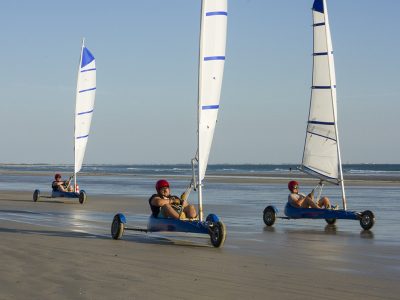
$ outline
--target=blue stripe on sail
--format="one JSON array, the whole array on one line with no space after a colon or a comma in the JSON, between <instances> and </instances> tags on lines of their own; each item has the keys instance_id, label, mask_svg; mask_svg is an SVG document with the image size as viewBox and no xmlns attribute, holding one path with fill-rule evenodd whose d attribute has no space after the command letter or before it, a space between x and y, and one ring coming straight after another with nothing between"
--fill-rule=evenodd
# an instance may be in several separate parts
<instances>
[{"instance_id":1,"label":"blue stripe on sail","mask_svg":"<svg viewBox=\"0 0 400 300\"><path fill-rule=\"evenodd\" d=\"M312 86L312 89L327 89L336 88L336 85L332 86Z\"/></svg>"},{"instance_id":2,"label":"blue stripe on sail","mask_svg":"<svg viewBox=\"0 0 400 300\"><path fill-rule=\"evenodd\" d=\"M77 139L87 138L89 136L87 135L83 135L85 136L79 136L75 138Z\"/></svg>"},{"instance_id":3,"label":"blue stripe on sail","mask_svg":"<svg viewBox=\"0 0 400 300\"><path fill-rule=\"evenodd\" d=\"M315 0L312 8L315 11L317 11L321 13L324 13L324 9L323 0Z\"/></svg>"},{"instance_id":4,"label":"blue stripe on sail","mask_svg":"<svg viewBox=\"0 0 400 300\"><path fill-rule=\"evenodd\" d=\"M90 71L94 71L97 69L95 68L91 68L93 69L81 70L81 73Z\"/></svg>"},{"instance_id":5,"label":"blue stripe on sail","mask_svg":"<svg viewBox=\"0 0 400 300\"><path fill-rule=\"evenodd\" d=\"M318 136L324 138L335 141L336 143L336 139L334 139L330 137L329 137L319 134L313 132L307 131L307 133Z\"/></svg>"},{"instance_id":6,"label":"blue stripe on sail","mask_svg":"<svg viewBox=\"0 0 400 300\"><path fill-rule=\"evenodd\" d=\"M81 68L82 68L90 63L95 59L91 52L85 47L84 47L82 51L82 57Z\"/></svg>"},{"instance_id":7,"label":"blue stripe on sail","mask_svg":"<svg viewBox=\"0 0 400 300\"><path fill-rule=\"evenodd\" d=\"M321 22L323 23L317 23L313 24L314 27L321 26L325 25L325 22Z\"/></svg>"},{"instance_id":8,"label":"blue stripe on sail","mask_svg":"<svg viewBox=\"0 0 400 300\"><path fill-rule=\"evenodd\" d=\"M214 109L218 109L219 107L219 105L205 105L207 106L202 106L202 110Z\"/></svg>"},{"instance_id":9,"label":"blue stripe on sail","mask_svg":"<svg viewBox=\"0 0 400 300\"><path fill-rule=\"evenodd\" d=\"M328 55L328 52L317 52L313 53L313 56L323 56ZM333 51L330 52L333 54Z\"/></svg>"},{"instance_id":10,"label":"blue stripe on sail","mask_svg":"<svg viewBox=\"0 0 400 300\"><path fill-rule=\"evenodd\" d=\"M92 113L94 110L89 110L91 111L81 112L76 115L81 115L88 114Z\"/></svg>"},{"instance_id":11,"label":"blue stripe on sail","mask_svg":"<svg viewBox=\"0 0 400 300\"><path fill-rule=\"evenodd\" d=\"M92 88L84 90L79 91L79 93L81 93L89 91L96 90L96 87L95 87L93 88Z\"/></svg>"},{"instance_id":12,"label":"blue stripe on sail","mask_svg":"<svg viewBox=\"0 0 400 300\"><path fill-rule=\"evenodd\" d=\"M227 16L227 12L223 11L216 11L214 12L208 12L207 11L206 16L211 16L222 15Z\"/></svg>"},{"instance_id":13,"label":"blue stripe on sail","mask_svg":"<svg viewBox=\"0 0 400 300\"><path fill-rule=\"evenodd\" d=\"M208 57L204 57L204 61L220 60L225 60L225 56L212 56Z\"/></svg>"},{"instance_id":14,"label":"blue stripe on sail","mask_svg":"<svg viewBox=\"0 0 400 300\"><path fill-rule=\"evenodd\" d=\"M308 121L309 124L313 124L324 125L335 125L335 124L334 122L330 122L316 121Z\"/></svg>"}]
</instances>

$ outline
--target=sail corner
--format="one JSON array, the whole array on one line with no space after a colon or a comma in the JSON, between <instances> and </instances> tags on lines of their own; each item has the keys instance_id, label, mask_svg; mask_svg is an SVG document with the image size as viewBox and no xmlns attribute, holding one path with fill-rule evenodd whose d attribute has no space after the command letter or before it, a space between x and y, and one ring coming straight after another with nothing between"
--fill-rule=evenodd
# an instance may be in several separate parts
<instances>
[{"instance_id":1,"label":"sail corner","mask_svg":"<svg viewBox=\"0 0 400 300\"><path fill-rule=\"evenodd\" d=\"M314 4L313 5L312 10L315 11L322 13L324 13L324 4L323 0L314 0Z\"/></svg>"},{"instance_id":2,"label":"sail corner","mask_svg":"<svg viewBox=\"0 0 400 300\"><path fill-rule=\"evenodd\" d=\"M82 59L81 68L85 67L87 65L93 61L95 59L92 53L91 53L85 46L82 51Z\"/></svg>"}]
</instances>

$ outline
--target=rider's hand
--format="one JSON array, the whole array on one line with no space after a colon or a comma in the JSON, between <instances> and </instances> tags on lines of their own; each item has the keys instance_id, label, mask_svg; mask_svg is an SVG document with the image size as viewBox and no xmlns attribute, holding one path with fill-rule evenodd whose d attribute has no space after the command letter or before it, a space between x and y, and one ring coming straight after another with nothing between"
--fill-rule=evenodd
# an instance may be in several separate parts
<instances>
[{"instance_id":1,"label":"rider's hand","mask_svg":"<svg viewBox=\"0 0 400 300\"><path fill-rule=\"evenodd\" d=\"M179 198L175 197L172 197L171 200L171 204L174 205L180 205L181 202Z\"/></svg>"}]
</instances>

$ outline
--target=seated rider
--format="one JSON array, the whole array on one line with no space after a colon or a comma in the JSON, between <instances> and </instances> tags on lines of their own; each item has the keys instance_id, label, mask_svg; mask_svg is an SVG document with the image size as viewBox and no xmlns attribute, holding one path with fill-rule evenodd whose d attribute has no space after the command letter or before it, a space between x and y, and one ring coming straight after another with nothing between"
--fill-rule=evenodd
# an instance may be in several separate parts
<instances>
[{"instance_id":1,"label":"seated rider","mask_svg":"<svg viewBox=\"0 0 400 300\"><path fill-rule=\"evenodd\" d=\"M68 192L72 192L73 190L72 184L71 186L70 184L70 180L64 181L61 180L61 174L57 173L56 175L55 173L55 179L52 183L52 190L55 191Z\"/></svg>"},{"instance_id":2,"label":"seated rider","mask_svg":"<svg viewBox=\"0 0 400 300\"><path fill-rule=\"evenodd\" d=\"M306 196L303 194L299 193L299 183L296 181L290 181L288 184L288 188L291 192L288 197L288 202L291 206L299 208L331 208L331 205L329 200L327 197L323 197L318 200L316 204L313 199L314 197L313 192Z\"/></svg>"},{"instance_id":3,"label":"seated rider","mask_svg":"<svg viewBox=\"0 0 400 300\"><path fill-rule=\"evenodd\" d=\"M170 187L168 181L164 180L158 180L155 187L158 194L154 194L150 197L149 202L152 212L152 216L160 218L171 218L178 219L187 217L188 218L194 218L198 215L194 206L189 204L186 200L183 200L176 196L172 196L170 193Z\"/></svg>"}]
</instances>

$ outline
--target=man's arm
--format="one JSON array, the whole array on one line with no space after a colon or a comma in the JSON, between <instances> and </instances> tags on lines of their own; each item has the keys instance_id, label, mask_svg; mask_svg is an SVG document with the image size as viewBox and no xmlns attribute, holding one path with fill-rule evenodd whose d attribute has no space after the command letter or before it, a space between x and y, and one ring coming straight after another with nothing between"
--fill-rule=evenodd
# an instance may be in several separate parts
<instances>
[{"instance_id":1,"label":"man's arm","mask_svg":"<svg viewBox=\"0 0 400 300\"><path fill-rule=\"evenodd\" d=\"M162 207L163 205L170 204L168 205L176 204L180 204L180 200L179 198L175 199L165 199L158 196L156 196L151 200L151 204L154 206Z\"/></svg>"},{"instance_id":2,"label":"man's arm","mask_svg":"<svg viewBox=\"0 0 400 300\"><path fill-rule=\"evenodd\" d=\"M292 206L297 207L301 207L302 204L305 199L305 196L301 194L291 194L289 197L289 201Z\"/></svg>"}]
</instances>

